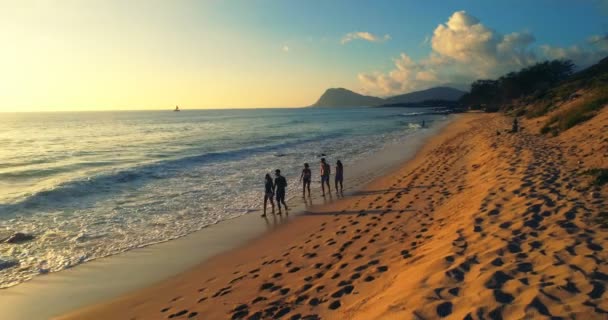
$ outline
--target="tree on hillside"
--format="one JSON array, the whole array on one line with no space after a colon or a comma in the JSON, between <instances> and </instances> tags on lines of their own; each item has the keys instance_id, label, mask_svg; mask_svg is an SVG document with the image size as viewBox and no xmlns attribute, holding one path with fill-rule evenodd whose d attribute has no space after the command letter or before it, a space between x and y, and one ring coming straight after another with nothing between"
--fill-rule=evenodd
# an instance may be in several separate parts
<instances>
[{"instance_id":1,"label":"tree on hillside","mask_svg":"<svg viewBox=\"0 0 608 320\"><path fill-rule=\"evenodd\" d=\"M496 80L478 80L472 83L470 92L462 97L460 102L469 107L485 109L487 111L497 111L499 106L509 103L515 99L537 92L546 90L557 83L569 77L572 73L575 65L569 60L553 60L538 63L534 65L524 68L519 71L506 74Z\"/></svg>"},{"instance_id":2,"label":"tree on hillside","mask_svg":"<svg viewBox=\"0 0 608 320\"><path fill-rule=\"evenodd\" d=\"M470 92L466 94L461 98L461 102L462 102L470 106L485 106L493 103L496 97L499 92L499 82L495 80L477 80L471 84L471 88Z\"/></svg>"}]
</instances>

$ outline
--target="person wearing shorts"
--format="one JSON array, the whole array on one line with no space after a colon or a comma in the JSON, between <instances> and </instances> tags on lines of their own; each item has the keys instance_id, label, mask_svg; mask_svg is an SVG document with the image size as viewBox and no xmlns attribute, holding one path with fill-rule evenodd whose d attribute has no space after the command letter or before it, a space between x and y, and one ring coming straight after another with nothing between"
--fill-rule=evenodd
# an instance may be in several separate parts
<instances>
[{"instance_id":1,"label":"person wearing shorts","mask_svg":"<svg viewBox=\"0 0 608 320\"><path fill-rule=\"evenodd\" d=\"M321 158L321 163L320 167L321 179L322 195L325 196L325 186L326 184L329 192L330 193L331 193L331 189L329 181L330 177L330 171L331 173L330 165L326 162L325 158Z\"/></svg>"},{"instance_id":2,"label":"person wearing shorts","mask_svg":"<svg viewBox=\"0 0 608 320\"><path fill-rule=\"evenodd\" d=\"M281 203L282 203L287 213L288 208L285 202L285 199L287 183L286 179L281 174L280 170L278 169L274 171L276 176L274 184L275 191L278 208L278 214L280 215L282 214L281 209Z\"/></svg>"}]
</instances>

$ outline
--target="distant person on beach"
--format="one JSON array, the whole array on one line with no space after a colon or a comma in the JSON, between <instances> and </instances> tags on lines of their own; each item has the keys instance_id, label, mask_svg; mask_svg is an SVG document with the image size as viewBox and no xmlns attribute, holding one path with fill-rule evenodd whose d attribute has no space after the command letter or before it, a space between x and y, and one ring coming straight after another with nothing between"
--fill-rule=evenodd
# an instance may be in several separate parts
<instances>
[{"instance_id":1,"label":"distant person on beach","mask_svg":"<svg viewBox=\"0 0 608 320\"><path fill-rule=\"evenodd\" d=\"M519 125L517 117L515 117L513 121L512 128L512 132L515 133L519 131Z\"/></svg>"},{"instance_id":2,"label":"distant person on beach","mask_svg":"<svg viewBox=\"0 0 608 320\"><path fill-rule=\"evenodd\" d=\"M264 207L262 217L266 217L266 214L267 203L269 200L272 207L272 214L274 214L274 209L275 209L273 197L274 197L274 187L273 180L270 174L266 174L265 179L265 186L264 203Z\"/></svg>"},{"instance_id":3,"label":"distant person on beach","mask_svg":"<svg viewBox=\"0 0 608 320\"><path fill-rule=\"evenodd\" d=\"M327 185L328 191L330 193L331 193L330 182L329 184L330 176L330 171L331 173L330 165L326 162L325 158L321 158L321 163L320 167L321 179L322 195L325 196L325 185Z\"/></svg>"},{"instance_id":4,"label":"distant person on beach","mask_svg":"<svg viewBox=\"0 0 608 320\"><path fill-rule=\"evenodd\" d=\"M303 184L302 186L303 198L305 198L306 190L307 188L309 197L310 197L310 190L311 178L312 174L308 163L304 163L304 168L302 171L301 175L300 180Z\"/></svg>"},{"instance_id":5,"label":"distant person on beach","mask_svg":"<svg viewBox=\"0 0 608 320\"><path fill-rule=\"evenodd\" d=\"M425 128L426 126L425 120L422 120L421 128Z\"/></svg>"},{"instance_id":6,"label":"distant person on beach","mask_svg":"<svg viewBox=\"0 0 608 320\"><path fill-rule=\"evenodd\" d=\"M285 208L286 212L287 212L288 208L285 202L285 198L287 183L286 179L281 174L280 170L278 169L274 171L276 176L274 184L278 209L278 215L282 214L281 209L281 202Z\"/></svg>"},{"instance_id":7,"label":"distant person on beach","mask_svg":"<svg viewBox=\"0 0 608 320\"><path fill-rule=\"evenodd\" d=\"M338 159L336 164L335 183L335 188L337 193L338 193L338 185L340 186L339 190L341 190L339 192L343 192L343 165L341 161L339 160Z\"/></svg>"}]
</instances>

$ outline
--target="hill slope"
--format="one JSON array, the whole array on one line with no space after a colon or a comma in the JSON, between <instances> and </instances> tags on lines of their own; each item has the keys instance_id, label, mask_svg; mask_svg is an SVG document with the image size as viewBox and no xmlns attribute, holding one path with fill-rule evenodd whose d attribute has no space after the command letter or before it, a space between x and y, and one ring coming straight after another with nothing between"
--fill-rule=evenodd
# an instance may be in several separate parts
<instances>
[{"instance_id":1,"label":"hill slope","mask_svg":"<svg viewBox=\"0 0 608 320\"><path fill-rule=\"evenodd\" d=\"M362 95L346 89L342 88L331 88L326 90L316 103L311 106L316 107L342 107L365 106L373 106L378 105L384 103L384 99L376 97Z\"/></svg>"},{"instance_id":2,"label":"hill slope","mask_svg":"<svg viewBox=\"0 0 608 320\"><path fill-rule=\"evenodd\" d=\"M519 116L524 116L528 119L533 120L534 124L541 124L538 132L555 136L571 128L576 127L598 115L608 104L608 56L595 64L574 74L552 87L545 90L539 90L534 93L503 105L500 109L508 114Z\"/></svg>"}]
</instances>

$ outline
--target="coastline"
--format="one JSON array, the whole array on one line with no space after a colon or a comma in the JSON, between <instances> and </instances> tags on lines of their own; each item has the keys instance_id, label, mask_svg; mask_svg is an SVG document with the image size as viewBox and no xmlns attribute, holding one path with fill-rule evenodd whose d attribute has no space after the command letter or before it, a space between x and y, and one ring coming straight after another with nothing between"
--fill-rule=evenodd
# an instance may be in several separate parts
<instances>
[{"instance_id":1,"label":"coastline","mask_svg":"<svg viewBox=\"0 0 608 320\"><path fill-rule=\"evenodd\" d=\"M538 135L533 121L523 121L524 131L514 134L509 132L511 119L501 114L462 114L427 141L414 157L389 174L374 180L349 196L328 204L309 208L306 213L240 247L227 251L165 281L111 300L62 315L58 319L343 319L447 318L521 318L580 317L602 320L608 312L608 300L603 299L608 282L608 251L605 244L608 239L608 229L595 221L607 204L608 186L594 186L584 174L586 163L605 166L607 161L599 150L608 150L608 142L601 130L608 119L608 111L604 111L577 130L554 138Z\"/></svg>"},{"instance_id":2,"label":"coastline","mask_svg":"<svg viewBox=\"0 0 608 320\"><path fill-rule=\"evenodd\" d=\"M98 304L155 285L198 266L208 259L246 244L249 241L262 237L291 220L307 209L299 197L299 186L294 186L291 192L292 200L298 204L292 207L291 216L265 220L260 220L257 212L223 221L183 237L142 247L115 255L97 259L56 273L40 276L16 286L0 290L0 307L4 310L3 314L13 319L44 319L92 305ZM387 146L365 163L358 164L356 168L349 168L347 188L344 193L348 196L377 177L393 171L415 155L417 150L453 120L447 119L406 141ZM317 195L313 195L313 206L321 206L339 198L322 199ZM28 307L34 302L41 307L34 309Z\"/></svg>"},{"instance_id":3,"label":"coastline","mask_svg":"<svg viewBox=\"0 0 608 320\"><path fill-rule=\"evenodd\" d=\"M135 305L140 306L153 306L155 302L142 302L162 293L170 292L175 288L182 288L202 277L210 270L218 271L240 264L244 261L258 260L261 256L274 256L285 244L285 239L290 239L288 243L297 243L305 241L302 237L313 230L318 224L320 220L328 220L331 215L324 214L350 204L358 196L376 188L378 184L383 185L388 181L392 181L395 175L409 170L424 159L424 155L454 134L454 127L458 127L470 117L475 115L459 115L447 123L431 136L420 142L420 146L413 156L401 160L397 165L389 166L382 175L372 180L353 193L331 203L316 205L309 207L304 215L297 215L278 228L254 238L246 244L222 252L203 262L199 265L168 279L149 287L131 292L116 299L107 300L101 303L85 307L66 314L55 319L81 319L130 318L121 314ZM154 317L148 314L143 318ZM113 310L109 313L105 313L109 310Z\"/></svg>"}]
</instances>

